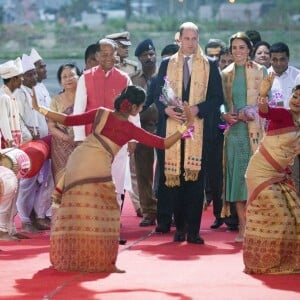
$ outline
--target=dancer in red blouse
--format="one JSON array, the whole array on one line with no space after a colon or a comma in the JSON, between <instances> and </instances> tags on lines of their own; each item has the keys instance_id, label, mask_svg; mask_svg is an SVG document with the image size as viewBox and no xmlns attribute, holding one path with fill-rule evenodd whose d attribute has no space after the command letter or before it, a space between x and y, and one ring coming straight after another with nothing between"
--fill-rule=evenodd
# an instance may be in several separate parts
<instances>
[{"instance_id":1,"label":"dancer in red blouse","mask_svg":"<svg viewBox=\"0 0 300 300\"><path fill-rule=\"evenodd\" d=\"M121 147L132 139L136 140L148 146L155 147L160 149L169 148L186 132L189 126L193 124L193 117L187 104L184 107L187 120L185 124L178 124L178 131L166 138L162 138L147 132L128 121L128 117L137 115L142 109L145 98L145 92L142 88L135 86L129 86L117 97L114 104L115 110L113 111L101 108L79 115L68 116L40 107L33 101L34 108L51 119L67 126L83 125L93 123L93 131L72 153L67 162L61 198L51 233L50 258L53 267L60 271L103 272L124 272L115 266L117 255L120 224L120 212L115 193L115 189L111 175L111 165L114 157Z\"/></svg>"},{"instance_id":2,"label":"dancer in red blouse","mask_svg":"<svg viewBox=\"0 0 300 300\"><path fill-rule=\"evenodd\" d=\"M243 248L243 255L246 273L268 273L273 274L300 273L300 199L290 176L289 168L294 162L296 155L300 153L300 84L295 87L289 102L290 109L268 106L268 100L266 96L272 85L274 75L268 75L262 84L259 101L259 114L268 120L268 129L259 147L250 160L245 176L248 190L248 196L246 214L246 225Z\"/></svg>"}]
</instances>

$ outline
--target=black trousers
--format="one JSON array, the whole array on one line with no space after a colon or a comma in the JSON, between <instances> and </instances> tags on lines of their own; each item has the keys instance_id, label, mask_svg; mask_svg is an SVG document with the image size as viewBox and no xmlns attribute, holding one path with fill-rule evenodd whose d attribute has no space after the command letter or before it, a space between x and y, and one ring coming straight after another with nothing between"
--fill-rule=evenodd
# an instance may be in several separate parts
<instances>
[{"instance_id":1,"label":"black trousers","mask_svg":"<svg viewBox=\"0 0 300 300\"><path fill-rule=\"evenodd\" d=\"M207 186L212 197L213 205L213 213L215 218L219 218L222 210L223 203L222 199L223 185L223 149L224 137L222 133L216 139L210 140L206 140L204 144L203 151L203 160L205 164L205 189Z\"/></svg>"},{"instance_id":2,"label":"black trousers","mask_svg":"<svg viewBox=\"0 0 300 300\"><path fill-rule=\"evenodd\" d=\"M173 209L172 204L172 199L169 197L165 197L165 193L166 195L168 191L168 189L165 185L164 166L164 151L160 150L157 150L157 162L155 176L155 190L157 201L157 225L166 228L170 228L172 220Z\"/></svg>"},{"instance_id":3,"label":"black trousers","mask_svg":"<svg viewBox=\"0 0 300 300\"><path fill-rule=\"evenodd\" d=\"M199 233L203 209L204 191L204 171L200 170L197 181L185 181L182 174L180 177L180 186L176 187L168 187L165 185L164 164L164 152L159 150L158 153L159 175L160 174L157 193L157 221L159 226L170 227L173 212L174 215L175 223L177 230L195 234ZM180 173L183 174L183 169Z\"/></svg>"}]
</instances>

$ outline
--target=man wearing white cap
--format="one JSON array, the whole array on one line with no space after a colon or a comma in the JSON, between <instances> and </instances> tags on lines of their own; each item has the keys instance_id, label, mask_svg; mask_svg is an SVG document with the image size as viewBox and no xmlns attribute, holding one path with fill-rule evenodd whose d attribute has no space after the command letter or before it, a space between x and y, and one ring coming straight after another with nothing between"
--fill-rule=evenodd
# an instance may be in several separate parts
<instances>
[{"instance_id":1,"label":"man wearing white cap","mask_svg":"<svg viewBox=\"0 0 300 300\"><path fill-rule=\"evenodd\" d=\"M30 55L31 60L34 65L36 69L37 77L37 83L35 87L36 96L39 104L46 107L50 107L51 99L51 98L47 89L43 82L47 77L47 70L45 61L42 58L37 51L33 48L32 49ZM39 116L41 120L40 121L42 133L41 132L42 137L48 134L48 127L46 121L44 117L39 115Z\"/></svg>"},{"instance_id":2,"label":"man wearing white cap","mask_svg":"<svg viewBox=\"0 0 300 300\"><path fill-rule=\"evenodd\" d=\"M1 148L13 147L17 147L22 143L22 139L19 118L19 112L13 92L15 89L19 88L22 82L22 77L23 71L20 57L15 60L11 60L0 65L0 75L5 83L0 88L0 108L1 116L0 120L1 142ZM16 239L18 238L14 222L14 218L17 213L16 204L16 194L13 198L1 203L0 204L0 240L5 240Z\"/></svg>"},{"instance_id":3,"label":"man wearing white cap","mask_svg":"<svg viewBox=\"0 0 300 300\"><path fill-rule=\"evenodd\" d=\"M37 83L35 87L36 96L39 104L46 107L50 107L51 99L50 95L44 83L43 82L47 77L47 67L45 62L36 49L32 48L31 52L29 56L36 69L37 77ZM48 126L45 117L39 114L38 115L41 133L41 137L48 135Z\"/></svg>"},{"instance_id":4,"label":"man wearing white cap","mask_svg":"<svg viewBox=\"0 0 300 300\"><path fill-rule=\"evenodd\" d=\"M17 207L20 218L22 222L22 231L32 233L38 232L41 229L49 229L49 223L46 225L45 216L46 212L50 206L50 195L51 191L49 187L49 182L51 178L50 167L50 162L47 160L38 174L30 178L24 178L20 180L20 187L17 202ZM17 101L21 118L22 134L24 140L39 139L46 135L49 132L42 132L42 125L46 122L45 118L41 120L38 113L32 108L32 99L33 89L37 83L37 75L35 66L29 56L24 53L22 57L23 75L23 83L20 88L15 91L15 94ZM30 216L33 209L37 217L34 223L31 220Z\"/></svg>"},{"instance_id":5,"label":"man wearing white cap","mask_svg":"<svg viewBox=\"0 0 300 300\"><path fill-rule=\"evenodd\" d=\"M29 56L35 66L37 75L37 83L35 87L36 97L38 101L39 105L45 106L46 107L50 107L51 97L48 90L43 82L47 77L47 66L44 60L35 48L32 48ZM40 128L40 134L41 138L45 137L48 133L48 126L46 120L44 116L39 114L38 116L39 120ZM47 162L49 170L46 170L46 163L43 167L43 171L49 173L48 191L47 192L50 196L50 191L54 186L52 178L52 174L51 165L50 161ZM47 216L51 217L51 209L48 210Z\"/></svg>"}]
</instances>

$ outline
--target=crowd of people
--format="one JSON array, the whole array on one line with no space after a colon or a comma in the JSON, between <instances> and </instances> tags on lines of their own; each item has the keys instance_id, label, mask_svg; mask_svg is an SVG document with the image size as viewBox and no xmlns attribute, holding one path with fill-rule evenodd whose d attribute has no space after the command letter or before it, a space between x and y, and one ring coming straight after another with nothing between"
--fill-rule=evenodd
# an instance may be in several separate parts
<instances>
[{"instance_id":1,"label":"crowd of people","mask_svg":"<svg viewBox=\"0 0 300 300\"><path fill-rule=\"evenodd\" d=\"M139 42L134 52L137 61L128 59L131 42L129 32L108 34L86 48L84 54L85 68L81 71L75 64L66 62L57 69L57 78L62 90L51 98L43 81L47 76L46 63L34 47L30 53L0 65L0 75L3 79L0 95L0 117L1 158L9 151L37 140L47 141L50 151L36 174L30 177L18 176L18 186L9 197L0 196L0 240L28 238L27 234L50 230L50 259L54 268L60 271L109 272L124 272L116 267L118 244L127 243L120 236L120 218L126 191L130 197L141 227L154 226L156 234L168 233L174 225L173 243L185 242L202 245L205 241L200 234L202 212L212 203L215 220L211 226L214 231L224 225L231 231L238 231L234 242L243 243L245 273L291 273L300 271L300 229L299 168L300 138L300 70L289 65L290 54L288 45L280 41L272 44L262 39L258 31L252 30L231 34L227 43L217 38L211 38L203 48L199 44L199 29L193 22L185 22L161 51L161 64L157 64L157 45L149 38ZM17 213L22 223L21 232L17 232L14 219Z\"/></svg>"}]
</instances>

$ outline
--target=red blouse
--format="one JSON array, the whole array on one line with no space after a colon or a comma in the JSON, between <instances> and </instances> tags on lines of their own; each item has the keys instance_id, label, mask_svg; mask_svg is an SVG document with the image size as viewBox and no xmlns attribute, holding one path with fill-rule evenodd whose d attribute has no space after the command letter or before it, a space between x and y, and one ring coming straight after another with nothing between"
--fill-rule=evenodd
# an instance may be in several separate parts
<instances>
[{"instance_id":1,"label":"red blouse","mask_svg":"<svg viewBox=\"0 0 300 300\"><path fill-rule=\"evenodd\" d=\"M286 128L289 127L294 127L295 125L293 120L292 115L288 109L280 107L268 107L268 112L266 113L259 112L260 116L269 120L268 125L267 131L269 131Z\"/></svg>"},{"instance_id":2,"label":"red blouse","mask_svg":"<svg viewBox=\"0 0 300 300\"><path fill-rule=\"evenodd\" d=\"M122 146L128 142L133 139L139 142L148 146L160 149L164 149L164 139L158 136L152 134L136 126L130 122L126 120L121 120L111 113L110 113L106 122L101 132L101 134L108 138L118 145ZM84 125L88 124L93 123L98 110L99 109L95 109L89 111L82 114L66 116L65 123L64 125L69 126Z\"/></svg>"}]
</instances>

